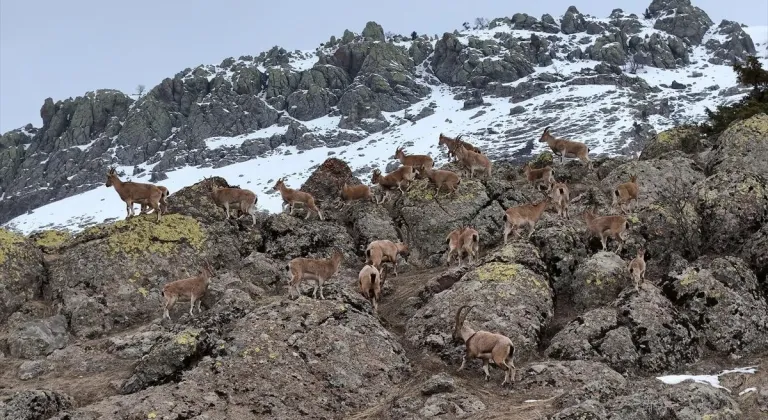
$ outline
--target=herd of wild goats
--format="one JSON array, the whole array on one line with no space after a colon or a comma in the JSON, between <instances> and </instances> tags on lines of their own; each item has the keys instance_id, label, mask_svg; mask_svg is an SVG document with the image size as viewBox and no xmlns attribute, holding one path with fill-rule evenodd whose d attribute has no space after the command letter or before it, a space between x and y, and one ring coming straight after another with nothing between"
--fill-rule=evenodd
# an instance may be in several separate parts
<instances>
[{"instance_id":1,"label":"herd of wild goats","mask_svg":"<svg viewBox=\"0 0 768 420\"><path fill-rule=\"evenodd\" d=\"M407 192L417 174L436 186L436 197L444 187L448 194L455 194L461 183L461 178L457 173L447 170L433 169L434 160L428 155L408 155L398 147L394 156L403 164L396 170L383 176L377 168L373 173L371 182L384 192L380 201L368 185L342 186L340 196L343 203L358 200L369 200L378 204L385 202L393 191ZM537 221L550 203L554 205L558 215L567 219L570 196L568 184L555 181L552 166L536 169L526 164L524 169L527 180L537 188L547 191L546 197L539 202L512 207L505 211L503 240L506 245L510 232L520 237L519 229L529 227L528 239L532 235ZM514 370L515 347L509 338L501 334L472 329L463 323L473 306L464 305L456 313L453 337L464 342L467 351L459 369L463 369L467 359L482 358L486 381L490 377L488 365L491 360L506 372L502 386L509 381ZM406 243L375 239L365 250L366 261L358 276L360 293L370 301L375 315L384 281L382 263L391 262L397 277L397 255L408 256L409 250ZM106 187L113 186L127 206L127 217L134 215L133 203L141 204L141 213L149 213L149 206L156 213L158 222L167 209L168 190L164 187L146 183L122 182L112 167L107 174ZM302 280L314 280L313 298L320 290L320 299L324 299L323 284L338 272L343 255L337 248L329 259L293 258L286 267L290 273L289 296L300 295L299 286ZM164 301L164 318L170 319L169 311L180 297L190 300L190 316L196 301L199 313L201 299L207 289L211 277L217 275L206 260L199 275L171 282L165 285L162 292ZM438 145L446 145L449 155L468 171L470 179L478 171L490 177L492 163L477 147L461 140L461 136L450 138L440 133ZM608 237L618 242L616 253L621 251L629 226L627 219L620 215L598 216L594 207L583 214L589 233L600 238L604 251ZM247 214L251 215L253 224L256 223L256 194L250 190L238 188L222 188L211 184L210 197L215 204L225 209L226 219L230 219L230 206L241 213L238 219ZM479 232L471 227L465 226L453 230L446 238L448 249L447 265L456 257L461 267L465 254L470 265L479 255ZM564 157L577 158L591 169L592 165L587 156L589 151L585 144L552 136L546 127L539 142L546 142L562 164ZM308 209L305 219L315 212L322 221L323 216L311 194L287 187L283 179L279 179L272 189L281 193L284 212L289 205L291 216L297 203ZM639 189L636 176L632 175L629 182L618 185L613 192L613 207L619 206L623 213L626 205L630 208L632 200L637 201ZM644 249L640 248L627 267L637 289L645 277Z\"/></svg>"}]
</instances>

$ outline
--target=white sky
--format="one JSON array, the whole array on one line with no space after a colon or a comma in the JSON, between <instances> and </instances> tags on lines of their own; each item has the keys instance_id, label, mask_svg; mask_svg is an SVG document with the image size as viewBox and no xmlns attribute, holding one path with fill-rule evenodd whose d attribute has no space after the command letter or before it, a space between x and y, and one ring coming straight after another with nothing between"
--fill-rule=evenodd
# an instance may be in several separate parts
<instances>
[{"instance_id":1,"label":"white sky","mask_svg":"<svg viewBox=\"0 0 768 420\"><path fill-rule=\"evenodd\" d=\"M31 123L41 126L39 111L46 96L56 101L81 95L90 90L112 87L131 94L139 83L150 88L187 67L203 64L217 64L229 56L255 55L277 44L289 50L314 48L334 35L340 36L346 28L360 33L368 20L375 20L387 31L408 34L414 30L420 33L438 34L458 28L464 22L482 16L490 19L525 12L538 18L548 12L557 19L574 1L553 0L515 5L508 1L475 0L470 3L441 0L390 0L382 2L348 1L303 1L277 2L221 0L217 1L137 0L119 2L99 0L1 0L0 5L0 133ZM700 0L693 3L706 11L716 24L725 18L750 25L768 25L768 0ZM623 0L608 1L598 0L576 5L582 13L605 17L615 8L640 14L651 1ZM768 40L753 40L764 44Z\"/></svg>"}]
</instances>

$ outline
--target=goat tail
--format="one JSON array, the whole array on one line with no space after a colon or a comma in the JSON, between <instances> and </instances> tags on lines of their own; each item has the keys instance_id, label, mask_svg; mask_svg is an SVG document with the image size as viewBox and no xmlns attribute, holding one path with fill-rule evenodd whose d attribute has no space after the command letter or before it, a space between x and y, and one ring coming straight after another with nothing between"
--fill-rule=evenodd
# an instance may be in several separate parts
<instances>
[{"instance_id":1,"label":"goat tail","mask_svg":"<svg viewBox=\"0 0 768 420\"><path fill-rule=\"evenodd\" d=\"M170 193L168 189L164 190L163 194L163 198L167 198L168 197Z\"/></svg>"},{"instance_id":2,"label":"goat tail","mask_svg":"<svg viewBox=\"0 0 768 420\"><path fill-rule=\"evenodd\" d=\"M480 242L479 241L479 234L475 233L472 236L472 241L476 243Z\"/></svg>"},{"instance_id":3,"label":"goat tail","mask_svg":"<svg viewBox=\"0 0 768 420\"><path fill-rule=\"evenodd\" d=\"M504 222L506 223L508 221L508 217L507 214L504 214L503 219Z\"/></svg>"},{"instance_id":4,"label":"goat tail","mask_svg":"<svg viewBox=\"0 0 768 420\"><path fill-rule=\"evenodd\" d=\"M628 230L630 229L630 224L627 220L625 223L625 229Z\"/></svg>"},{"instance_id":5,"label":"goat tail","mask_svg":"<svg viewBox=\"0 0 768 420\"><path fill-rule=\"evenodd\" d=\"M371 249L366 249L365 254L367 258L367 259L371 260Z\"/></svg>"},{"instance_id":6,"label":"goat tail","mask_svg":"<svg viewBox=\"0 0 768 420\"><path fill-rule=\"evenodd\" d=\"M615 197L617 197L617 199L620 195L620 193L618 189L615 189L614 192Z\"/></svg>"}]
</instances>

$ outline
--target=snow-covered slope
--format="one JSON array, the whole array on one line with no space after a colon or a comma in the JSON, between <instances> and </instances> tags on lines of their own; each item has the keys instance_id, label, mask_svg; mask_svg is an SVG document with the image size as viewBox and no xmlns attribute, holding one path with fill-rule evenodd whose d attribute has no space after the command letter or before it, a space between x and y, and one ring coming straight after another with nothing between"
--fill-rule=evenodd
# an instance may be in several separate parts
<instances>
[{"instance_id":1,"label":"snow-covered slope","mask_svg":"<svg viewBox=\"0 0 768 420\"><path fill-rule=\"evenodd\" d=\"M415 77L431 90L423 99L398 112L382 112L389 128L371 134L361 129L339 129L344 116L337 113L302 121L283 115L283 121L290 120L327 139L349 134L354 141L321 142L310 147L278 146L264 152L257 157L238 155L245 144L285 135L291 124L275 124L237 136L208 138L203 141L205 150L192 150L204 157L219 151L222 156L238 156L230 163L204 158L205 162L164 171L167 178L159 182L173 192L213 174L258 193L258 208L271 212L280 211L282 200L272 188L277 177L285 177L287 185L298 188L316 167L331 155L344 159L362 180L369 182L373 168L385 169L391 161L396 147L405 146L407 153L430 154L438 165L446 161L445 152L437 147L439 133L453 136L460 134L495 158L530 155L545 149L538 140L543 126L551 126L555 135L564 135L587 143L593 155L628 153L628 143L636 139L632 135L640 123L657 132L683 122L697 122L704 118L704 109L740 99L744 94L737 89L734 73L728 64L712 64L708 40L726 41L715 26L711 27L700 44L689 48L689 64L672 69L647 66L625 77L639 78L654 90L639 91L611 84L591 84L587 79L597 77L592 69L600 62L590 59L568 59L560 50L595 44L602 35L548 33L514 29L507 25L458 32L460 41L467 46L470 39L494 40L505 34L521 39L530 39L534 34L560 47L549 65L535 67L533 73L515 81L501 84L508 90L525 83L541 81L544 74L549 82L545 90L526 100L513 101L508 97L483 93L483 105L465 108L465 100L470 97L466 87L452 87L439 81L431 72L429 58L416 67ZM91 182L92 189L42 206L9 221L3 226L26 233L45 228L81 229L88 225L125 216L125 206L113 189ZM161 152L141 164L116 167L124 179L149 182L149 175L162 156ZM758 56L768 65L768 26L743 28L755 42ZM317 61L317 51L304 51L293 55L288 65L295 71L308 71ZM205 71L209 82L218 74L235 83L232 70L208 65L189 72ZM645 39L661 32L653 28L654 20L638 19L643 24L638 36ZM649 112L645 120L638 117L646 103L665 110ZM400 38L393 43L407 49L411 47L411 41ZM269 66L259 62L257 66L262 73L270 72ZM610 20L590 18L591 22L608 24ZM509 109L520 106L525 109L512 115ZM670 88L673 83L687 85L682 89ZM111 147L111 159L116 159L116 148ZM503 50L489 60L501 59ZM164 144L172 142L177 128ZM74 145L84 151L91 145ZM326 47L325 55L333 55L333 50ZM431 39L433 50L438 40ZM435 112L422 112L426 107Z\"/></svg>"}]
</instances>

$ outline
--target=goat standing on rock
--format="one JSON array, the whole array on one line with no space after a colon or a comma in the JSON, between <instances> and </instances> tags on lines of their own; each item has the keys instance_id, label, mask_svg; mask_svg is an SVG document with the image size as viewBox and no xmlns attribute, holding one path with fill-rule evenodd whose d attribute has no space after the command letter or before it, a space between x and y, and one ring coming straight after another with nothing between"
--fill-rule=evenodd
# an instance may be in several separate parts
<instances>
[{"instance_id":1,"label":"goat standing on rock","mask_svg":"<svg viewBox=\"0 0 768 420\"><path fill-rule=\"evenodd\" d=\"M378 301L380 300L381 290L381 273L372 265L366 264L361 270L359 274L359 281L360 291L363 296L370 301L373 309L373 313L377 314Z\"/></svg>"},{"instance_id":2,"label":"goat standing on rock","mask_svg":"<svg viewBox=\"0 0 768 420\"><path fill-rule=\"evenodd\" d=\"M465 353L458 371L463 369L468 358L470 359L479 358L483 361L483 369L486 381L490 379L489 362L492 359L497 366L505 370L505 375L502 386L514 379L514 372L516 368L514 362L515 347L510 338L500 334L481 330L477 331L464 324L466 317L474 306L470 306L464 305L459 308L456 314L453 336L455 340L461 340L465 345ZM466 312L462 315L462 310L466 308Z\"/></svg>"},{"instance_id":3,"label":"goat standing on rock","mask_svg":"<svg viewBox=\"0 0 768 420\"><path fill-rule=\"evenodd\" d=\"M554 154L560 156L560 163L563 164L563 158L577 158L581 161L587 164L589 169L592 169L592 164L588 157L589 149L584 143L554 137L549 132L549 127L546 127L539 141L542 142L546 142Z\"/></svg>"},{"instance_id":4,"label":"goat standing on rock","mask_svg":"<svg viewBox=\"0 0 768 420\"><path fill-rule=\"evenodd\" d=\"M397 148L395 154L395 158L399 160L402 165L406 165L415 168L425 167L425 168L429 169L433 168L434 162L430 156L426 155L405 155L403 148Z\"/></svg>"},{"instance_id":5,"label":"goat standing on rock","mask_svg":"<svg viewBox=\"0 0 768 420\"><path fill-rule=\"evenodd\" d=\"M230 219L230 204L235 204L240 212L239 220L245 214L251 215L253 225L256 225L256 207L257 197L255 193L247 189L233 188L223 188L213 184L211 191L211 198L217 206L224 207L226 214L225 220Z\"/></svg>"},{"instance_id":6,"label":"goat standing on rock","mask_svg":"<svg viewBox=\"0 0 768 420\"><path fill-rule=\"evenodd\" d=\"M514 232L519 239L521 236L518 229L528 225L530 228L528 239L532 236L537 222L552 199L548 196L536 204L527 204L507 209L503 217L504 224L504 244L506 244L510 233Z\"/></svg>"},{"instance_id":7,"label":"goat standing on rock","mask_svg":"<svg viewBox=\"0 0 768 420\"><path fill-rule=\"evenodd\" d=\"M325 299L323 293L323 284L337 273L343 257L341 250L335 249L331 257L327 259L297 258L292 259L287 265L287 269L291 275L289 282L289 297L293 297L292 293L295 289L297 299L300 294L299 285L303 279L315 280L316 282L313 292L313 296L316 300L318 288L320 289L320 299Z\"/></svg>"},{"instance_id":8,"label":"goat standing on rock","mask_svg":"<svg viewBox=\"0 0 768 420\"><path fill-rule=\"evenodd\" d=\"M630 181L619 185L617 187L614 191L612 205L615 209L618 205L623 213L631 212L631 206L633 199L637 203L639 192L639 186L637 182L637 175L630 175ZM624 204L627 204L627 209L624 208Z\"/></svg>"},{"instance_id":9,"label":"goat standing on rock","mask_svg":"<svg viewBox=\"0 0 768 420\"><path fill-rule=\"evenodd\" d=\"M317 213L320 220L324 220L323 216L318 207L316 206L314 197L308 193L290 188L285 185L283 178L279 178L273 188L274 191L279 191L284 202L283 207L284 211L286 203L290 206L290 215L294 214L295 204L301 204L306 207L307 211L305 218L305 220L309 218L311 212Z\"/></svg>"},{"instance_id":10,"label":"goat standing on rock","mask_svg":"<svg viewBox=\"0 0 768 420\"><path fill-rule=\"evenodd\" d=\"M107 174L106 188L113 186L121 198L126 204L127 218L134 215L133 203L146 203L152 207L157 215L156 221L160 220L162 211L160 207L161 200L168 191L163 192L160 188L152 184L131 182L131 181L124 182L120 180L116 172L115 168L110 168Z\"/></svg>"},{"instance_id":11,"label":"goat standing on rock","mask_svg":"<svg viewBox=\"0 0 768 420\"><path fill-rule=\"evenodd\" d=\"M645 256L645 248L639 248L636 257L630 262L628 266L628 270L634 282L635 290L639 292L639 286L643 283L645 279L646 263L644 258Z\"/></svg>"},{"instance_id":12,"label":"goat standing on rock","mask_svg":"<svg viewBox=\"0 0 768 420\"><path fill-rule=\"evenodd\" d=\"M480 170L484 172L487 178L491 176L492 164L490 160L484 155L467 149L460 145L454 150L454 152L462 166L463 166L470 172L470 179L473 177L475 170Z\"/></svg>"},{"instance_id":13,"label":"goat standing on rock","mask_svg":"<svg viewBox=\"0 0 768 420\"><path fill-rule=\"evenodd\" d=\"M448 150L449 157L457 157L455 150L460 146L462 146L466 149L477 153L482 155L482 151L478 148L471 144L460 139L462 138L461 134L454 139L446 136L440 133L439 137L438 146L445 145Z\"/></svg>"},{"instance_id":14,"label":"goat standing on rock","mask_svg":"<svg viewBox=\"0 0 768 420\"><path fill-rule=\"evenodd\" d=\"M588 232L593 236L599 236L601 240L602 250L606 251L606 244L608 237L612 237L619 243L615 253L619 254L627 237L630 227L629 223L625 217L616 215L602 216L597 216L596 209L593 208L591 211L585 211L583 215L585 221L587 225Z\"/></svg>"},{"instance_id":15,"label":"goat standing on rock","mask_svg":"<svg viewBox=\"0 0 768 420\"><path fill-rule=\"evenodd\" d=\"M389 193L397 188L402 193L404 193L410 189L411 183L415 178L416 173L414 167L407 165L405 165L386 175L382 175L380 170L376 169L373 171L371 180L372 184L378 184L384 192L384 195L381 201L377 200L376 204L381 204L389 199ZM407 186L404 191L403 186Z\"/></svg>"},{"instance_id":16,"label":"goat standing on rock","mask_svg":"<svg viewBox=\"0 0 768 420\"><path fill-rule=\"evenodd\" d=\"M396 243L389 240L376 240L369 244L365 251L366 259L366 264L371 264L381 271L381 264L384 262L389 262L393 263L394 271L394 275L397 276L397 256L402 255L406 258L409 254L409 249L407 244L403 243Z\"/></svg>"},{"instance_id":17,"label":"goat standing on rock","mask_svg":"<svg viewBox=\"0 0 768 420\"><path fill-rule=\"evenodd\" d=\"M468 259L468 263L471 264L473 259L477 258L479 254L479 233L473 227L460 227L450 232L446 239L449 247L448 257L446 264L449 265L454 254L458 257L458 265L462 267L463 259L463 255L466 254Z\"/></svg>"},{"instance_id":18,"label":"goat standing on rock","mask_svg":"<svg viewBox=\"0 0 768 420\"><path fill-rule=\"evenodd\" d=\"M201 272L196 276L178 280L168 283L163 287L162 294L164 301L164 312L163 317L170 319L169 311L180 297L189 297L190 301L190 308L189 313L192 317L195 302L197 301L198 313L201 312L200 304L202 298L206 292L210 282L210 278L216 275L214 270L208 262L204 261Z\"/></svg>"}]
</instances>

